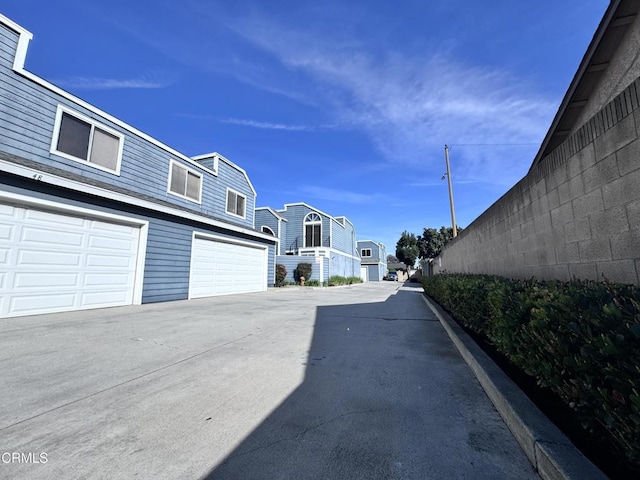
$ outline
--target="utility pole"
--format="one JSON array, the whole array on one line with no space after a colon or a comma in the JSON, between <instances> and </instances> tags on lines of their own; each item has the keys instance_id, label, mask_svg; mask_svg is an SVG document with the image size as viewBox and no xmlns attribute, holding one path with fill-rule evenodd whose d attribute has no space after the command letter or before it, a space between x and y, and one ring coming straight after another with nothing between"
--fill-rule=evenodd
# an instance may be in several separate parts
<instances>
[{"instance_id":1,"label":"utility pole","mask_svg":"<svg viewBox=\"0 0 640 480\"><path fill-rule=\"evenodd\" d=\"M452 185L451 175L450 171L449 154L449 148L446 144L444 148L445 150L446 170L446 174L448 181L449 196L451 213L453 234L453 238L457 237L457 229L455 217L454 202L453 198Z\"/></svg>"}]
</instances>

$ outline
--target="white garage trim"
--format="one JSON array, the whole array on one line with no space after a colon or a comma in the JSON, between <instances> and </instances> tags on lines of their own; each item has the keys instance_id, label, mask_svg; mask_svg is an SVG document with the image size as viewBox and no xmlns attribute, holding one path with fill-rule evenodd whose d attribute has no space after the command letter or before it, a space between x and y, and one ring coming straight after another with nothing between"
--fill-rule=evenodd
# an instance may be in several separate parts
<instances>
[{"instance_id":1,"label":"white garage trim","mask_svg":"<svg viewBox=\"0 0 640 480\"><path fill-rule=\"evenodd\" d=\"M189 292L188 299L199 298L209 295L195 295L194 288L195 283L194 278L196 274L196 270L194 267L194 257L196 252L197 244L196 240L199 239L235 246L249 248L260 251L261 255L261 263L260 268L262 275L260 289L255 291L267 291L268 263L268 247L265 245L261 245L245 241L228 238L203 232L194 231L192 235L191 261L189 279ZM239 293L249 293L247 292L236 292Z\"/></svg>"},{"instance_id":2,"label":"white garage trim","mask_svg":"<svg viewBox=\"0 0 640 480\"><path fill-rule=\"evenodd\" d=\"M138 243L133 291L133 304L138 305L142 303L142 294L148 232L149 221L89 209L72 205L69 205L5 191L0 191L0 203L12 204L21 208L32 208L58 214L88 218L116 224L131 226L139 229Z\"/></svg>"}]
</instances>

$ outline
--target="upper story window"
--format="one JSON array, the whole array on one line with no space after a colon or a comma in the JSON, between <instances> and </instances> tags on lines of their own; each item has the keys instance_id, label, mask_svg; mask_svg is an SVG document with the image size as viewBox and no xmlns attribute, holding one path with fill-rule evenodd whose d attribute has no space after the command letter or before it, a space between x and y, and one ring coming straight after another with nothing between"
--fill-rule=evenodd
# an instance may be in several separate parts
<instances>
[{"instance_id":1,"label":"upper story window","mask_svg":"<svg viewBox=\"0 0 640 480\"><path fill-rule=\"evenodd\" d=\"M370 249L362 249L361 252L361 256L364 257L371 257L372 255L372 250Z\"/></svg>"},{"instance_id":2,"label":"upper story window","mask_svg":"<svg viewBox=\"0 0 640 480\"><path fill-rule=\"evenodd\" d=\"M230 189L227 189L227 204L226 209L227 213L243 218L247 217L246 216L246 197L238 192L234 191Z\"/></svg>"},{"instance_id":3,"label":"upper story window","mask_svg":"<svg viewBox=\"0 0 640 480\"><path fill-rule=\"evenodd\" d=\"M266 226L262 226L261 230L262 232L270 235L275 236L275 234L273 230L270 227Z\"/></svg>"},{"instance_id":4,"label":"upper story window","mask_svg":"<svg viewBox=\"0 0 640 480\"><path fill-rule=\"evenodd\" d=\"M322 246L322 220L319 214L312 212L304 218L304 244L305 248Z\"/></svg>"},{"instance_id":5,"label":"upper story window","mask_svg":"<svg viewBox=\"0 0 640 480\"><path fill-rule=\"evenodd\" d=\"M202 175L196 171L192 170L177 162L172 160L170 164L169 183L169 193L200 203L201 199L202 185Z\"/></svg>"},{"instance_id":6,"label":"upper story window","mask_svg":"<svg viewBox=\"0 0 640 480\"><path fill-rule=\"evenodd\" d=\"M119 175L124 139L123 135L100 124L89 118L67 109L59 105L57 112L50 152L69 159L81 162L102 170Z\"/></svg>"}]
</instances>

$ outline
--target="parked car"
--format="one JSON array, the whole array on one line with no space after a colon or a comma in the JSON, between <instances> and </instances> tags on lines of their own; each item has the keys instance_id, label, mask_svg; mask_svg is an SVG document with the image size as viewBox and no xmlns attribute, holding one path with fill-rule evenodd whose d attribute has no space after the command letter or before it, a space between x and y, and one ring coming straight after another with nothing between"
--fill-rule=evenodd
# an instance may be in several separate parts
<instances>
[{"instance_id":1,"label":"parked car","mask_svg":"<svg viewBox=\"0 0 640 480\"><path fill-rule=\"evenodd\" d=\"M383 280L394 281L398 281L398 276L396 272L388 272L388 274L383 277Z\"/></svg>"}]
</instances>

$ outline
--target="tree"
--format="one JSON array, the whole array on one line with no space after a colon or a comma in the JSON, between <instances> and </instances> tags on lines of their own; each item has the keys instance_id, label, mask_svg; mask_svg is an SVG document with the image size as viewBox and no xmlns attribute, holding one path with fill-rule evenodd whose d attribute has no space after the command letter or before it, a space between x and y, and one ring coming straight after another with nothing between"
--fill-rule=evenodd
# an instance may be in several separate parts
<instances>
[{"instance_id":1,"label":"tree","mask_svg":"<svg viewBox=\"0 0 640 480\"><path fill-rule=\"evenodd\" d=\"M438 257L445 246L453 237L453 228L443 226L438 230L431 228L424 228L423 232L424 233L417 238L420 258L426 259ZM458 231L460 232L464 229L457 227Z\"/></svg>"},{"instance_id":2,"label":"tree","mask_svg":"<svg viewBox=\"0 0 640 480\"><path fill-rule=\"evenodd\" d=\"M420 253L418 246L418 241L415 235L406 231L404 231L401 236L396 245L396 256L399 260L401 262L407 265L408 269L413 267Z\"/></svg>"},{"instance_id":3,"label":"tree","mask_svg":"<svg viewBox=\"0 0 640 480\"><path fill-rule=\"evenodd\" d=\"M399 259L395 256L390 254L388 255L387 256L387 262L390 263L398 263L399 261Z\"/></svg>"}]
</instances>

